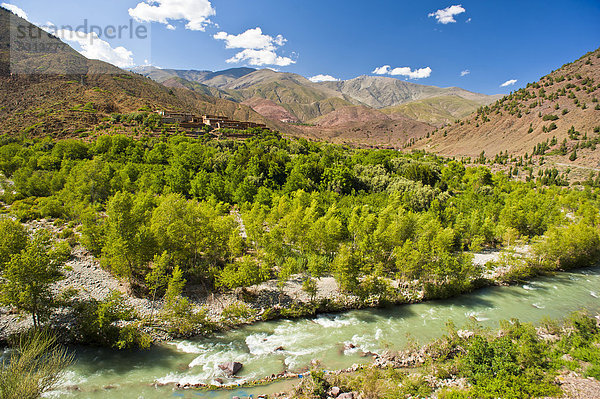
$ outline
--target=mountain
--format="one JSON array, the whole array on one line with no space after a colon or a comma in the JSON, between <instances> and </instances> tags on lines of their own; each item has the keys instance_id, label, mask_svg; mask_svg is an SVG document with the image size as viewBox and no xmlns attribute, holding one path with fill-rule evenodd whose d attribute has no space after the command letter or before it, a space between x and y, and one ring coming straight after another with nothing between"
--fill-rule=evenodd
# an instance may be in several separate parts
<instances>
[{"instance_id":1,"label":"mountain","mask_svg":"<svg viewBox=\"0 0 600 399\"><path fill-rule=\"evenodd\" d=\"M130 69L133 72L138 73L150 78L160 83L175 78L180 78L192 82L200 83L212 87L220 88L248 74L256 71L256 69L244 67L240 68L233 68L216 72L208 71L188 70L162 69L151 66L143 66Z\"/></svg>"},{"instance_id":2,"label":"mountain","mask_svg":"<svg viewBox=\"0 0 600 399\"><path fill-rule=\"evenodd\" d=\"M549 149L543 152L557 156L556 162L569 164L573 149L577 149L575 164L599 167L600 155L594 151L596 141L600 142L600 106L598 102L600 95L600 49L596 49L571 63L567 64L525 87L518 90L488 106L482 107L475 113L462 120L435 133L431 138L416 142L415 147L445 155L474 157L480 155L483 150L487 156L492 157L502 152L520 156L532 153L534 147L547 141ZM560 149L564 140L567 148Z\"/></svg>"},{"instance_id":3,"label":"mountain","mask_svg":"<svg viewBox=\"0 0 600 399\"><path fill-rule=\"evenodd\" d=\"M298 119L281 105L274 102L274 101L257 97L252 98L244 101L242 104L246 105L253 109L253 110L269 119L280 121L288 123L297 123L300 121Z\"/></svg>"},{"instance_id":4,"label":"mountain","mask_svg":"<svg viewBox=\"0 0 600 399\"><path fill-rule=\"evenodd\" d=\"M266 119L245 105L186 88L169 88L143 76L123 70L104 62L87 59L57 38L42 31L33 25L0 7L0 116L0 134L24 134L35 135L48 134L64 136L98 128L106 118L115 113L129 113L144 109L171 109L196 113L220 114L239 120L266 123L276 129L280 126ZM17 37L17 26L36 33L34 44L57 50L52 52L18 51L16 46L11 46L11 37Z\"/></svg>"},{"instance_id":5,"label":"mountain","mask_svg":"<svg viewBox=\"0 0 600 399\"><path fill-rule=\"evenodd\" d=\"M269 69L263 69L248 74L230 83L222 88L231 98L241 102L255 98L270 100L282 106L297 120L306 122L335 110L355 103L340 93L320 86L297 74L276 72Z\"/></svg>"},{"instance_id":6,"label":"mountain","mask_svg":"<svg viewBox=\"0 0 600 399\"><path fill-rule=\"evenodd\" d=\"M349 123L364 123L378 121L389 121L393 119L382 112L366 106L347 106L333 111L321 117L315 119L313 122L316 126L324 127L343 126Z\"/></svg>"},{"instance_id":7,"label":"mountain","mask_svg":"<svg viewBox=\"0 0 600 399\"><path fill-rule=\"evenodd\" d=\"M439 127L453 122L457 119L463 118L476 111L482 104L476 101L464 98L454 95L448 95L417 100L399 105L381 109L382 112L393 117L399 115L435 125Z\"/></svg>"},{"instance_id":8,"label":"mountain","mask_svg":"<svg viewBox=\"0 0 600 399\"><path fill-rule=\"evenodd\" d=\"M500 98L472 92L456 87L442 88L411 83L388 77L372 76L363 76L346 81L313 83L301 75L274 71L269 69L255 70L248 68L242 68L212 73L221 76L228 76L221 82L212 77L208 71L193 71L159 70L150 68L136 70L144 75L167 85L184 86L193 90L238 102L242 102L257 98L268 100L283 107L292 117L285 116L278 120L297 120L303 122L310 122L331 112L354 105L368 106L377 109L382 109L389 115L396 114L439 126L448 123ZM184 79L194 83L184 83L179 79ZM398 106L413 103L413 105L404 107ZM262 109L272 110L272 106ZM271 118L266 113L264 117ZM214 91L210 87L219 89Z\"/></svg>"},{"instance_id":9,"label":"mountain","mask_svg":"<svg viewBox=\"0 0 600 399\"><path fill-rule=\"evenodd\" d=\"M496 100L499 96L489 96L484 94L474 93L457 87L441 88L434 86L428 86L402 81L396 78L376 76L362 76L346 81L324 82L318 83L317 85L336 91L358 102L377 109L395 106L417 100L428 98L453 95L465 99L476 102L482 105L488 104Z\"/></svg>"},{"instance_id":10,"label":"mountain","mask_svg":"<svg viewBox=\"0 0 600 399\"><path fill-rule=\"evenodd\" d=\"M339 144L348 144L361 147L394 148L400 148L410 141L423 138L434 129L431 125L411 119L402 117L392 119L383 115L380 119L374 115L367 116L359 111L355 114L364 119L356 122L344 116L355 113L348 108L336 111L323 117L335 119L332 125L328 124L309 126L293 126L294 130L289 134L314 140L327 141ZM372 110L375 114L380 111Z\"/></svg>"}]
</instances>

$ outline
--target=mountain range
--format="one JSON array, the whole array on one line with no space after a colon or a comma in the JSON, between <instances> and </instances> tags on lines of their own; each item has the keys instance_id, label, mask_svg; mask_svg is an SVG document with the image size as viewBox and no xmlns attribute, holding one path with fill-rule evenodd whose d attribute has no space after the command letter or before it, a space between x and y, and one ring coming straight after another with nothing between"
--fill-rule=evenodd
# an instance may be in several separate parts
<instances>
[{"instance_id":1,"label":"mountain range","mask_svg":"<svg viewBox=\"0 0 600 399\"><path fill-rule=\"evenodd\" d=\"M442 88L417 84L389 77L371 76L361 76L347 81L325 82L315 83L297 74L279 72L268 69L236 68L216 72L185 70L161 69L150 66L134 68L134 72L141 74L170 87L186 87L192 90L238 102L245 102L258 106L254 109L267 118L301 122L311 124L331 112L351 106L367 107L374 110L380 110L393 119L397 116L412 119L434 125L440 126L467 115L482 105L486 105L500 98L472 92L456 87ZM280 108L275 109L270 102L268 107L264 102L258 100L267 100L287 110L284 114ZM397 107L414 102L419 112L410 107ZM381 113L373 113L373 118L385 119ZM354 114L346 112L341 113L349 117ZM359 122L349 118L346 123ZM360 111L364 115L364 109Z\"/></svg>"},{"instance_id":2,"label":"mountain range","mask_svg":"<svg viewBox=\"0 0 600 399\"><path fill-rule=\"evenodd\" d=\"M443 88L417 84L382 76L361 76L350 80L317 83L297 74L280 72L268 69L234 68L222 71L179 70L142 67L127 71L101 61L89 60L52 35L41 35L42 44L56 47L57 51L42 53L27 51L19 52L11 42L11 30L16 28L7 20L12 17L20 24L43 33L38 28L0 7L0 95L0 134L67 137L85 132L97 134L117 132L114 127L107 128L104 122L114 114L166 109L202 114L217 114L237 120L261 123L286 135L358 146L412 148L457 157L495 156L501 154L514 156L543 155L546 162L598 169L600 158L595 151L596 144L600 144L600 93L600 50L593 51L507 96L489 96L454 87Z\"/></svg>"}]
</instances>

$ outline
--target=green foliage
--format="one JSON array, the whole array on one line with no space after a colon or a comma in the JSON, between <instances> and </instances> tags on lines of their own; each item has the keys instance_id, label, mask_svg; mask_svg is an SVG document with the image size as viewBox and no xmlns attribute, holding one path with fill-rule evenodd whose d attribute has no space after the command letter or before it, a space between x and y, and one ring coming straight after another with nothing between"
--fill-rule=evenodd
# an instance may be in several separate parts
<instances>
[{"instance_id":1,"label":"green foliage","mask_svg":"<svg viewBox=\"0 0 600 399\"><path fill-rule=\"evenodd\" d=\"M0 271L2 271L13 255L18 254L27 247L28 240L28 236L24 226L20 223L7 218L0 218Z\"/></svg>"},{"instance_id":2,"label":"green foliage","mask_svg":"<svg viewBox=\"0 0 600 399\"><path fill-rule=\"evenodd\" d=\"M0 299L3 304L13 306L32 315L34 326L38 326L46 319L53 304L53 296L49 286L62 279L61 267L65 260L67 255L64 247L56 247L47 231L39 231L27 242L25 247L18 253L13 254L4 269L0 283Z\"/></svg>"},{"instance_id":3,"label":"green foliage","mask_svg":"<svg viewBox=\"0 0 600 399\"><path fill-rule=\"evenodd\" d=\"M534 247L534 252L536 256L534 260L536 266L552 270L559 269L567 270L572 268L590 266L600 255L600 237L597 229L582 222L570 225L562 227L553 227L548 231L544 240Z\"/></svg>"},{"instance_id":4,"label":"green foliage","mask_svg":"<svg viewBox=\"0 0 600 399\"><path fill-rule=\"evenodd\" d=\"M249 321L256 316L256 310L251 308L243 302L234 302L223 309L221 315L222 319L232 324L237 324Z\"/></svg>"},{"instance_id":5,"label":"green foliage","mask_svg":"<svg viewBox=\"0 0 600 399\"><path fill-rule=\"evenodd\" d=\"M222 271L218 277L217 282L217 286L223 286L229 288L246 287L266 281L270 276L270 270L268 266L249 257L243 257L243 258L227 265Z\"/></svg>"},{"instance_id":6,"label":"green foliage","mask_svg":"<svg viewBox=\"0 0 600 399\"><path fill-rule=\"evenodd\" d=\"M87 301L74 303L74 307L77 321L76 338L83 342L122 349L131 348L148 348L151 343L151 338L140 330L139 324L133 321L136 317L133 309L127 304L122 294L115 291L105 299L100 301L93 299Z\"/></svg>"},{"instance_id":7,"label":"green foliage","mask_svg":"<svg viewBox=\"0 0 600 399\"><path fill-rule=\"evenodd\" d=\"M562 189L568 178L554 169L544 169L536 179L531 172L525 183L512 178L523 169L513 169L511 176L491 172L486 163L506 164L512 157L503 151L492 160L481 154L477 167L419 152L353 149L324 143L284 139L276 133L260 132L245 140L213 140L180 136L138 139L120 135L103 135L90 141L48 139L0 144L0 170L14 183L13 191L2 196L21 220L52 217L80 223L81 243L96 256L100 257L103 267L127 279L137 294L152 297L155 303L167 288L166 278L178 267L190 284L200 284L208 290L244 288L277 277L281 288L293 274L313 278L333 275L343 289L358 295L363 301L401 301L388 282L398 277L424 290L428 297L444 297L476 287L482 271L472 265L468 252L497 247L506 241L505 232L524 240L542 238L551 228L565 223L564 212L573 212L576 223L585 218L597 224L599 204L594 178L588 185L589 191ZM128 115L113 115L114 123L153 124L150 113L142 111ZM510 278L518 278L546 269L537 263L520 263ZM543 155L560 143L554 138L535 145L534 155ZM593 261L594 251L579 260L577 266ZM489 114L491 107L482 107L479 118ZM62 238L75 245L75 233ZM180 312L192 314L186 304ZM310 296L312 280L306 281ZM526 89L515 96L528 96Z\"/></svg>"}]
</instances>

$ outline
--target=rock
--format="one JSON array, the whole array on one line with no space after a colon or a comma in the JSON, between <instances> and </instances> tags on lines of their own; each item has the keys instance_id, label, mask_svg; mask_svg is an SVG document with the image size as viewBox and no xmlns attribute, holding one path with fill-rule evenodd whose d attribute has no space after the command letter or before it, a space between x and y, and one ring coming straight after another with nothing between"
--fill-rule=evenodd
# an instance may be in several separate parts
<instances>
[{"instance_id":1,"label":"rock","mask_svg":"<svg viewBox=\"0 0 600 399\"><path fill-rule=\"evenodd\" d=\"M283 351L285 350L283 346L280 346L274 349L276 350L273 351Z\"/></svg>"},{"instance_id":2,"label":"rock","mask_svg":"<svg viewBox=\"0 0 600 399\"><path fill-rule=\"evenodd\" d=\"M244 364L237 362L225 362L227 363L220 364L219 367L222 370L229 376L233 376L237 374L242 368Z\"/></svg>"},{"instance_id":3,"label":"rock","mask_svg":"<svg viewBox=\"0 0 600 399\"><path fill-rule=\"evenodd\" d=\"M354 394L353 392L349 392L347 393L342 393L337 396L337 399L354 399Z\"/></svg>"},{"instance_id":4,"label":"rock","mask_svg":"<svg viewBox=\"0 0 600 399\"><path fill-rule=\"evenodd\" d=\"M330 389L328 393L331 397L337 398L340 393L341 393L341 389L339 387L335 386L331 388Z\"/></svg>"},{"instance_id":5,"label":"rock","mask_svg":"<svg viewBox=\"0 0 600 399\"><path fill-rule=\"evenodd\" d=\"M561 357L562 360L570 362L573 361L573 357L571 355L567 354L566 354Z\"/></svg>"}]
</instances>

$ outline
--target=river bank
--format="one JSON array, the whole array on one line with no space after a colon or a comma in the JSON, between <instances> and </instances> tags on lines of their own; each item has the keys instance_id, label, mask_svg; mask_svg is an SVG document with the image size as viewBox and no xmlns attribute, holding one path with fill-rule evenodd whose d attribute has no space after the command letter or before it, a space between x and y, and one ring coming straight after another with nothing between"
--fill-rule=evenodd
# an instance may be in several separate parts
<instances>
[{"instance_id":1,"label":"river bank","mask_svg":"<svg viewBox=\"0 0 600 399\"><path fill-rule=\"evenodd\" d=\"M86 346L73 348L78 361L68 372L60 391L74 398L115 399L142 396L147 399L161 398L175 394L183 398L209 397L219 399L230 399L234 396L245 397L289 391L299 379L268 381L270 377L283 373L289 376L304 374L317 361L321 369L331 372L371 364L374 353L385 354L422 346L446 334L448 321L463 331L476 331L481 328L497 329L499 321L517 318L524 322L537 323L546 318L562 319L574 311L584 308L592 310L600 309L600 299L594 296L600 283L600 268L592 268L537 278L526 284L486 288L454 298L387 308L358 310L290 320L276 320L256 323L202 338L167 341L144 351L120 351ZM227 376L218 366L226 362L239 362L243 364L241 371L233 377ZM179 389L177 384L181 387L204 384L213 390ZM269 385L256 386L256 381L261 381ZM228 384L230 389L222 390Z\"/></svg>"},{"instance_id":2,"label":"river bank","mask_svg":"<svg viewBox=\"0 0 600 399\"><path fill-rule=\"evenodd\" d=\"M118 279L101 267L99 260L80 245L74 245L72 256L64 268L64 279L55 284L52 288L58 298L65 292L70 292L72 301L104 301L116 292L123 296L125 304L133 310L144 333L150 336L154 344L178 338L188 338L226 331L257 322L287 318L311 317L320 314L417 303L436 298L428 297L420 282L404 283L389 279L385 280L395 293L391 296L375 295L365 298L343 291L334 277L329 276L316 279L316 292L310 296L302 287L303 276L293 276L283 284L274 279L248 288L218 293L206 291L205 287L199 286L188 287L185 293L195 312L204 312L211 328L201 325L185 334L173 333L166 324L156 323L156 316L153 323L146 323L153 315L159 315L163 304L161 300L155 301L134 296L128 284ZM66 344L88 344L72 333L76 322L73 310L68 306L59 307L52 315L47 326L59 333L62 342ZM0 307L0 344L6 344L10 337L33 327L29 316L13 312L10 308ZM502 268L487 268L484 277L474 282L472 289L505 284L501 277L508 272ZM497 261L501 252L496 249L474 254L474 263L484 268L487 263ZM33 231L43 228L59 235L63 229L45 220L28 222L28 228ZM530 249L526 244L511 250L519 256L526 256ZM460 296L468 291L452 293Z\"/></svg>"}]
</instances>

